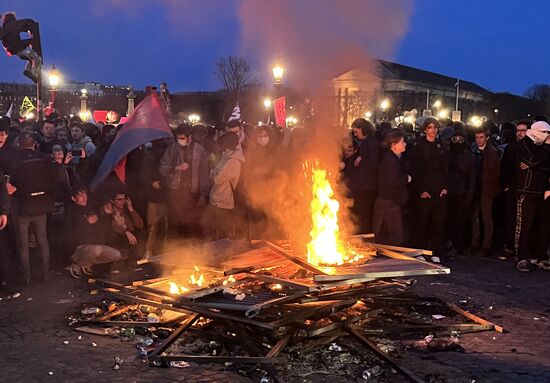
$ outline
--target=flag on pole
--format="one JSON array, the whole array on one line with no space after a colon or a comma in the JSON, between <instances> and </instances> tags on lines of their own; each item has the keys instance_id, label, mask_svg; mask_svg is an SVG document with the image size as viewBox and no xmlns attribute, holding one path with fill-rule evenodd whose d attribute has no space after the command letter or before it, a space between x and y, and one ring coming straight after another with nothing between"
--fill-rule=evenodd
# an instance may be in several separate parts
<instances>
[{"instance_id":1,"label":"flag on pole","mask_svg":"<svg viewBox=\"0 0 550 383\"><path fill-rule=\"evenodd\" d=\"M125 171L126 157L131 151L148 142L164 138L169 138L174 137L164 114L164 109L160 102L157 93L153 92L148 95L136 108L123 127L118 133L108 150L91 184L91 191L95 190L102 181L113 171L124 184L125 181Z\"/></svg>"},{"instance_id":2,"label":"flag on pole","mask_svg":"<svg viewBox=\"0 0 550 383\"><path fill-rule=\"evenodd\" d=\"M10 118L12 117L13 107L13 102L12 102L8 110L5 115L6 116Z\"/></svg>"},{"instance_id":3,"label":"flag on pole","mask_svg":"<svg viewBox=\"0 0 550 383\"><path fill-rule=\"evenodd\" d=\"M240 121L241 119L241 114L239 104L237 103L232 112L228 120L228 122L231 121L236 120Z\"/></svg>"}]
</instances>

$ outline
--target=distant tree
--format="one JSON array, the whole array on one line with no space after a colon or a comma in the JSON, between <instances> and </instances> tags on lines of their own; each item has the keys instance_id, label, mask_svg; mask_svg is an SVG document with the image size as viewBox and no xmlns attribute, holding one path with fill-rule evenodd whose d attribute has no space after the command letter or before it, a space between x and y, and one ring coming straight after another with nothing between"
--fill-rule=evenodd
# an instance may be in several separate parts
<instances>
[{"instance_id":1,"label":"distant tree","mask_svg":"<svg viewBox=\"0 0 550 383\"><path fill-rule=\"evenodd\" d=\"M220 58L216 63L215 72L227 93L229 94L231 98L237 99L239 95L253 85L253 81L251 76L249 64L244 59L232 56Z\"/></svg>"},{"instance_id":2,"label":"distant tree","mask_svg":"<svg viewBox=\"0 0 550 383\"><path fill-rule=\"evenodd\" d=\"M544 103L550 102L550 85L546 84L535 84L527 89L524 93L524 97L535 100L540 101Z\"/></svg>"}]
</instances>

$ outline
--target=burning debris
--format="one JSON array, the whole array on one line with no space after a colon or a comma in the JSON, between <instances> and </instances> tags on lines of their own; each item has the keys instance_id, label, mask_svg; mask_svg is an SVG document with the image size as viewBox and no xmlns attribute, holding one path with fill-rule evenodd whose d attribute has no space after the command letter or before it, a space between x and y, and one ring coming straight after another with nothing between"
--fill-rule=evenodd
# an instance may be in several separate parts
<instances>
[{"instance_id":1,"label":"burning debris","mask_svg":"<svg viewBox=\"0 0 550 383\"><path fill-rule=\"evenodd\" d=\"M416 260L408 255L422 250L399 248L388 249L382 245L363 243L361 238L348 238L344 242L360 254L377 250L369 262L336 266L314 266L295 254L292 243L259 241L245 245L238 241L224 240L206 244L210 251L218 248L220 256L191 267L163 264L163 259L151 259L152 263L164 266L172 274L160 278L122 283L91 278L90 284L108 299L94 305L87 305L72 319L81 331L121 337L135 342L140 354L153 366L189 363L218 362L253 377L259 372L254 366L261 365L275 382L279 374L302 377L326 371L356 376L358 381L381 374L379 379L391 381L392 369L407 376L415 375L399 367L390 356L396 348L393 338L408 335L434 334L433 346L426 346L426 351L434 351L437 344L447 344L445 338L452 331L458 333L499 328L458 308L436 300L423 300L409 293L414 281L401 279L403 275L422 275L449 273L444 267ZM476 323L456 323L458 314L465 315ZM360 352L360 344L368 347L374 354ZM283 369L275 369L271 364L284 362ZM108 334L96 327L112 329ZM439 315L436 325L431 315ZM458 346L458 337L451 342ZM450 346L443 350L458 349Z\"/></svg>"}]
</instances>

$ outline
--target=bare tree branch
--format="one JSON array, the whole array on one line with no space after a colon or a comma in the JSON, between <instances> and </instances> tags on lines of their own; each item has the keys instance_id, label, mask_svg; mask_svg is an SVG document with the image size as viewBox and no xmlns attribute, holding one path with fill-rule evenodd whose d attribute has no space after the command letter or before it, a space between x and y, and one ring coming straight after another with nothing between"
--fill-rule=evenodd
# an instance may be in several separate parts
<instances>
[{"instance_id":1,"label":"bare tree branch","mask_svg":"<svg viewBox=\"0 0 550 383\"><path fill-rule=\"evenodd\" d=\"M224 88L232 97L236 97L252 85L252 81L250 73L250 67L244 59L232 56L220 58L216 63L216 67L215 72Z\"/></svg>"}]
</instances>

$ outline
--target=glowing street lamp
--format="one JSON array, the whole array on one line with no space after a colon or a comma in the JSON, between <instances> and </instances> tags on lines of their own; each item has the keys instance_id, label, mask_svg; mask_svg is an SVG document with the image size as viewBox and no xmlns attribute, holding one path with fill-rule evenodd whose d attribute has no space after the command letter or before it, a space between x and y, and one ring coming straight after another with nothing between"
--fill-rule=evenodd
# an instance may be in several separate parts
<instances>
[{"instance_id":1,"label":"glowing street lamp","mask_svg":"<svg viewBox=\"0 0 550 383\"><path fill-rule=\"evenodd\" d=\"M450 113L448 109L441 109L438 113L438 118L441 119L445 119L449 117L449 113Z\"/></svg>"},{"instance_id":2,"label":"glowing street lamp","mask_svg":"<svg viewBox=\"0 0 550 383\"><path fill-rule=\"evenodd\" d=\"M370 119L372 117L372 113L371 111L367 111L366 113L365 111L365 117L366 119Z\"/></svg>"},{"instance_id":3,"label":"glowing street lamp","mask_svg":"<svg viewBox=\"0 0 550 383\"><path fill-rule=\"evenodd\" d=\"M383 112L386 112L390 106L390 101L387 99L383 99L380 104L380 108L381 108Z\"/></svg>"},{"instance_id":4,"label":"glowing street lamp","mask_svg":"<svg viewBox=\"0 0 550 383\"><path fill-rule=\"evenodd\" d=\"M276 65L276 66L272 68L273 75L275 82L275 84L279 84L283 81L282 80L284 73L284 68L279 65Z\"/></svg>"},{"instance_id":5,"label":"glowing street lamp","mask_svg":"<svg viewBox=\"0 0 550 383\"><path fill-rule=\"evenodd\" d=\"M199 115L195 113L191 114L188 117L189 123L190 121L193 125L194 124L198 123L201 119Z\"/></svg>"},{"instance_id":6,"label":"glowing street lamp","mask_svg":"<svg viewBox=\"0 0 550 383\"><path fill-rule=\"evenodd\" d=\"M441 100L436 100L433 104L433 108L436 109L437 109L441 108L442 104Z\"/></svg>"},{"instance_id":7,"label":"glowing street lamp","mask_svg":"<svg viewBox=\"0 0 550 383\"><path fill-rule=\"evenodd\" d=\"M51 70L48 74L48 77L49 83L52 89L55 89L58 85L60 81L60 75L58 71L55 66L56 65L52 65L52 69Z\"/></svg>"},{"instance_id":8,"label":"glowing street lamp","mask_svg":"<svg viewBox=\"0 0 550 383\"><path fill-rule=\"evenodd\" d=\"M272 101L270 99L266 98L263 102L265 109L269 109L271 107L272 103Z\"/></svg>"}]
</instances>

